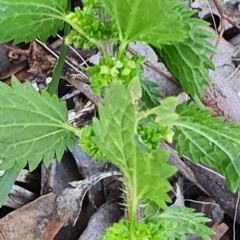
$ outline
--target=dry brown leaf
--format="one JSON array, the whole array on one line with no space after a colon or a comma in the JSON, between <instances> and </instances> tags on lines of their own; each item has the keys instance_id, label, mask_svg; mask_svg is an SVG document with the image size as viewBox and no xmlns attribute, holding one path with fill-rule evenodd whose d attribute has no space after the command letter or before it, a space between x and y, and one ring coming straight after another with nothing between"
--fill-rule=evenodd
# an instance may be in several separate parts
<instances>
[{"instance_id":1,"label":"dry brown leaf","mask_svg":"<svg viewBox=\"0 0 240 240\"><path fill-rule=\"evenodd\" d=\"M68 224L74 225L81 211L83 200L90 187L94 185L101 180L107 177L114 176L118 177L122 174L116 171L98 174L96 174L84 180L69 183L73 187L64 189L60 197L52 193L41 197L34 201L12 212L0 220L0 240L17 240L21 239L28 240L52 240L63 225Z\"/></svg>"}]
</instances>

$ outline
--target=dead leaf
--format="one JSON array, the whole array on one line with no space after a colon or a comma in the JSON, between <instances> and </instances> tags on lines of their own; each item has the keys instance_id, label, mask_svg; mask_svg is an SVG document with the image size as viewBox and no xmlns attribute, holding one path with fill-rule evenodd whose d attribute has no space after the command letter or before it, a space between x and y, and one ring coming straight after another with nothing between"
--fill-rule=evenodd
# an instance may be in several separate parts
<instances>
[{"instance_id":1,"label":"dead leaf","mask_svg":"<svg viewBox=\"0 0 240 240\"><path fill-rule=\"evenodd\" d=\"M101 180L107 177L114 176L118 178L122 173L115 171L104 173L96 174L84 180L70 183L71 187L63 190L62 194L58 196L52 193L45 195L30 203L10 213L0 220L0 231L2 239L7 240L17 240L21 239L28 240L49 240L53 239L57 232L66 224L74 225L81 211L83 200L90 187L94 185Z\"/></svg>"}]
</instances>

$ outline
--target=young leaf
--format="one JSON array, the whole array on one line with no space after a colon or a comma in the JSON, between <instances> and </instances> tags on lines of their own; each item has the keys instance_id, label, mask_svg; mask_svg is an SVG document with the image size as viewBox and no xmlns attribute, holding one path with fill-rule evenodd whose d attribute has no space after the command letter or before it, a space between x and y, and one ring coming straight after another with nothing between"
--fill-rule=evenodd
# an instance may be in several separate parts
<instances>
[{"instance_id":1,"label":"young leaf","mask_svg":"<svg viewBox=\"0 0 240 240\"><path fill-rule=\"evenodd\" d=\"M56 96L51 96L45 91L42 92L42 96L35 90L29 82L27 82L24 88L15 77L12 77L12 88L0 82L0 158L1 161L0 168L4 170L13 167L20 169L24 167L28 162L30 170L36 168L40 161L43 159L45 164L49 165L55 153L59 161L63 154L65 147L72 148L72 139L74 136L68 129L71 127L67 125L68 116L65 102L61 104Z\"/></svg>"},{"instance_id":2,"label":"young leaf","mask_svg":"<svg viewBox=\"0 0 240 240\"><path fill-rule=\"evenodd\" d=\"M177 150L180 155L186 154L194 163L198 163L200 161L207 166L215 169L226 178L226 181L230 189L234 192L240 189L240 146L240 127L239 123L224 123L224 118L216 117L214 118L210 116L210 110L198 110L195 104L188 106L183 104L178 107L177 112L179 114L179 118L174 124L174 138L177 143Z\"/></svg>"},{"instance_id":3,"label":"young leaf","mask_svg":"<svg viewBox=\"0 0 240 240\"><path fill-rule=\"evenodd\" d=\"M186 234L192 234L197 236L204 240L208 240L212 239L208 236L210 235L214 235L215 233L212 229L208 228L205 224L211 221L211 220L203 216L205 215L201 213L194 212L195 210L190 208L182 207L169 207L169 208L159 215L160 222L162 222L162 228L167 225L171 224L171 231L165 227L167 236L168 235L169 236L164 239L186 239Z\"/></svg>"},{"instance_id":4,"label":"young leaf","mask_svg":"<svg viewBox=\"0 0 240 240\"><path fill-rule=\"evenodd\" d=\"M163 100L160 105L149 110L150 111L141 112L140 115L144 114L149 116L150 115L155 115L156 117L154 121L155 122L159 124L161 126L166 126L170 125L175 122L178 118L178 113L177 115L174 111L177 105L178 101L179 100L175 97L168 97Z\"/></svg>"},{"instance_id":5,"label":"young leaf","mask_svg":"<svg viewBox=\"0 0 240 240\"><path fill-rule=\"evenodd\" d=\"M59 29L63 29L63 21L67 4L67 0L13 0L9 1L5 0L0 0L0 7L1 5L0 14L0 42L6 42L14 39L14 44L21 42L29 42L38 37L42 42L46 40L49 34L56 35Z\"/></svg>"},{"instance_id":6,"label":"young leaf","mask_svg":"<svg viewBox=\"0 0 240 240\"><path fill-rule=\"evenodd\" d=\"M163 44L169 44L172 42L177 42L181 41L186 38L186 34L184 30L185 22L180 20L182 12L179 8L178 0L157 0L153 1L145 0L101 0L104 6L113 19L115 20L119 30L121 39L126 42L143 41L158 47Z\"/></svg>"},{"instance_id":7,"label":"young leaf","mask_svg":"<svg viewBox=\"0 0 240 240\"><path fill-rule=\"evenodd\" d=\"M96 137L92 139L106 157L122 171L127 182L135 192L133 194L139 198L145 198L156 202L160 207L165 208L166 206L166 202L170 200L167 193L171 188L167 180L167 179L175 173L175 168L167 164L169 152L161 150L155 150L149 151L139 138L137 134L137 118L138 116L128 90L125 89L123 85L119 83L111 86L109 91L106 92L104 105L99 105L99 110L100 120L96 119L93 120L93 128Z\"/></svg>"},{"instance_id":8,"label":"young leaf","mask_svg":"<svg viewBox=\"0 0 240 240\"><path fill-rule=\"evenodd\" d=\"M173 43L173 45L169 45L161 46L161 49L154 48L155 52L159 55L162 60L171 73L180 83L184 91L193 96L201 97L203 94L203 86L210 86L210 81L209 77L207 73L207 69L213 69L214 71L214 66L208 56L212 54L216 53L216 50L208 40L209 38L213 38L216 36L214 34L206 29L202 28L208 24L202 20L190 18L188 22L189 24L185 31L188 33L188 38L182 42L178 43ZM182 17L188 19L188 16L183 14Z\"/></svg>"}]
</instances>

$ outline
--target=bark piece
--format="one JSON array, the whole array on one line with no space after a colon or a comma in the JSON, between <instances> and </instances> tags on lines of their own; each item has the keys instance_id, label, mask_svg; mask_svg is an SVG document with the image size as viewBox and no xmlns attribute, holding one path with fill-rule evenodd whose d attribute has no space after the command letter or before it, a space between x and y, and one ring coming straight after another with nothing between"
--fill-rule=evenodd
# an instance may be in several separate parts
<instances>
[{"instance_id":1,"label":"bark piece","mask_svg":"<svg viewBox=\"0 0 240 240\"><path fill-rule=\"evenodd\" d=\"M43 195L52 192L58 195L67 187L69 182L76 181L82 179L76 168L76 165L72 156L70 152L66 151L63 156L60 163L55 159L53 160L48 168L45 167L43 163L41 166L42 177L41 182L41 195Z\"/></svg>"},{"instance_id":2,"label":"bark piece","mask_svg":"<svg viewBox=\"0 0 240 240\"><path fill-rule=\"evenodd\" d=\"M7 46L11 46L11 44L9 43L7 44L0 44L0 80L4 80L14 75L26 67L28 64L25 56L20 54L17 52L18 48L16 47L11 47L11 50L7 49Z\"/></svg>"},{"instance_id":3,"label":"bark piece","mask_svg":"<svg viewBox=\"0 0 240 240\"><path fill-rule=\"evenodd\" d=\"M87 227L79 239L80 240L99 240L106 230L109 227L114 223L118 221L119 221L123 214L123 212L120 208L120 205L115 204L111 203L107 203L103 205L99 208L99 209L91 218Z\"/></svg>"},{"instance_id":4,"label":"bark piece","mask_svg":"<svg viewBox=\"0 0 240 240\"><path fill-rule=\"evenodd\" d=\"M228 228L228 226L224 223L222 223L218 225L214 225L212 228L216 233L216 235L212 237L212 240L226 240L226 238L222 239L223 235L227 232Z\"/></svg>"},{"instance_id":5,"label":"bark piece","mask_svg":"<svg viewBox=\"0 0 240 240\"><path fill-rule=\"evenodd\" d=\"M13 186L8 196L3 205L11 208L15 209L19 208L32 201L36 199L38 197L33 193L24 188L17 185L13 185Z\"/></svg>"},{"instance_id":6,"label":"bark piece","mask_svg":"<svg viewBox=\"0 0 240 240\"><path fill-rule=\"evenodd\" d=\"M235 54L237 50L229 43L222 38L218 47L218 53L214 56L213 60L216 70L214 71L209 71L209 76L212 83L212 87L205 87L205 91L202 100L205 106L213 110L213 116L223 116L229 121L240 121L240 98L237 93L240 91L240 86L239 79L240 75L239 71L234 72L236 69L232 61L231 57Z\"/></svg>"},{"instance_id":7,"label":"bark piece","mask_svg":"<svg viewBox=\"0 0 240 240\"><path fill-rule=\"evenodd\" d=\"M238 194L235 194L231 193L226 185L225 180L219 176L199 166L194 165L188 161L184 161L185 163L191 170L194 174L198 182L209 194L221 208L226 213L232 218L234 219L235 210L237 212L236 216L236 220L239 224L240 222L240 206L238 205L236 210L237 195Z\"/></svg>"},{"instance_id":8,"label":"bark piece","mask_svg":"<svg viewBox=\"0 0 240 240\"><path fill-rule=\"evenodd\" d=\"M222 78L223 77L216 72L211 74L212 84L212 86L210 87L205 88L205 92L202 101L206 107L211 108L213 111L212 115L215 116L223 116L229 121L240 121L240 99L236 92L231 89L228 85Z\"/></svg>"}]
</instances>

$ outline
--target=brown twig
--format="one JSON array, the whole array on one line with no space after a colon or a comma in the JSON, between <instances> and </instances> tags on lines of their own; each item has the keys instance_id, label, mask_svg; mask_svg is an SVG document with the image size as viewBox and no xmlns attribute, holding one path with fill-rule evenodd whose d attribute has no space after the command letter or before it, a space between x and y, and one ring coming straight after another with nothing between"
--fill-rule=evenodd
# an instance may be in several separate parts
<instances>
[{"instance_id":1,"label":"brown twig","mask_svg":"<svg viewBox=\"0 0 240 240\"><path fill-rule=\"evenodd\" d=\"M240 30L240 25L236 24L231 20L229 16L224 14L224 17L226 20L227 21L231 24L236 28Z\"/></svg>"},{"instance_id":2,"label":"brown twig","mask_svg":"<svg viewBox=\"0 0 240 240\"><path fill-rule=\"evenodd\" d=\"M224 21L225 17L222 9L217 0L213 0L214 3L219 13L221 21L221 29L216 42L215 45L216 49L217 48L219 44L221 39L222 39L223 34L225 30L225 25ZM213 54L211 57L212 60L213 56Z\"/></svg>"}]
</instances>

